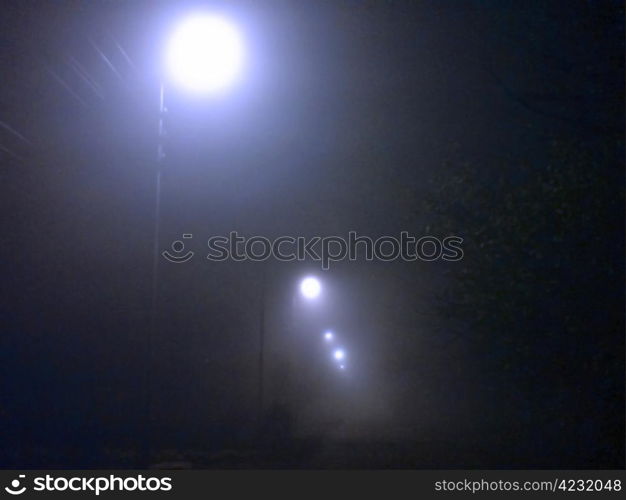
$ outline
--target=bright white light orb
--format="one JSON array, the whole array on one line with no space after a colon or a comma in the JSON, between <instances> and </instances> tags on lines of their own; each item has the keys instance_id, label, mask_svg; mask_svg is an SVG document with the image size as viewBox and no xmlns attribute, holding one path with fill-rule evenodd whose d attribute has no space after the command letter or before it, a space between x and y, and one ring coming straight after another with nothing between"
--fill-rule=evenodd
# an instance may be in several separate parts
<instances>
[{"instance_id":1,"label":"bright white light orb","mask_svg":"<svg viewBox=\"0 0 626 500\"><path fill-rule=\"evenodd\" d=\"M328 342L332 341L334 336L333 337L333 333L329 331L326 331L324 335L324 339Z\"/></svg>"},{"instance_id":2,"label":"bright white light orb","mask_svg":"<svg viewBox=\"0 0 626 500\"><path fill-rule=\"evenodd\" d=\"M341 349L337 349L334 353L333 355L336 360L340 361L344 359L345 357L345 352Z\"/></svg>"},{"instance_id":3,"label":"bright white light orb","mask_svg":"<svg viewBox=\"0 0 626 500\"><path fill-rule=\"evenodd\" d=\"M300 286L300 290L304 297L311 299L318 297L321 291L321 285L318 279L312 277L308 277L302 281Z\"/></svg>"},{"instance_id":4,"label":"bright white light orb","mask_svg":"<svg viewBox=\"0 0 626 500\"><path fill-rule=\"evenodd\" d=\"M177 27L169 41L166 56L166 62L171 77L177 84L194 92L214 92L222 90L233 82L240 72L243 64L243 44L238 32L229 22L222 18L214 15L196 15L185 20Z\"/></svg>"},{"instance_id":5,"label":"bright white light orb","mask_svg":"<svg viewBox=\"0 0 626 500\"><path fill-rule=\"evenodd\" d=\"M345 365L341 364L340 367L341 370L345 370Z\"/></svg>"}]
</instances>

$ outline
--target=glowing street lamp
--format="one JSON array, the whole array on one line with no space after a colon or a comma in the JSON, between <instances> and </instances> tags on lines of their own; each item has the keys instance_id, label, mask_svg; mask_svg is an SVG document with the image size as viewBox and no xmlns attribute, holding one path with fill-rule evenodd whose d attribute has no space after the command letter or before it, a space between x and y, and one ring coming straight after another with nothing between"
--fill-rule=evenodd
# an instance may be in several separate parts
<instances>
[{"instance_id":1,"label":"glowing street lamp","mask_svg":"<svg viewBox=\"0 0 626 500\"><path fill-rule=\"evenodd\" d=\"M200 14L190 17L180 23L169 40L166 55L166 63L170 78L178 85L193 92L210 93L222 90L232 84L240 73L243 65L244 53L242 40L236 28L224 18L211 14Z\"/></svg>"},{"instance_id":2,"label":"glowing street lamp","mask_svg":"<svg viewBox=\"0 0 626 500\"><path fill-rule=\"evenodd\" d=\"M324 340L327 342L332 342L332 341L334 338L334 336L332 332L328 331L324 333Z\"/></svg>"},{"instance_id":3,"label":"glowing street lamp","mask_svg":"<svg viewBox=\"0 0 626 500\"><path fill-rule=\"evenodd\" d=\"M345 351L342 349L338 349L334 351L333 356L336 359L334 360L340 361L344 360L346 356Z\"/></svg>"},{"instance_id":4,"label":"glowing street lamp","mask_svg":"<svg viewBox=\"0 0 626 500\"><path fill-rule=\"evenodd\" d=\"M303 296L308 299L314 299L318 297L321 291L321 285L318 279L314 277L308 277L303 279L300 285L300 290Z\"/></svg>"}]
</instances>

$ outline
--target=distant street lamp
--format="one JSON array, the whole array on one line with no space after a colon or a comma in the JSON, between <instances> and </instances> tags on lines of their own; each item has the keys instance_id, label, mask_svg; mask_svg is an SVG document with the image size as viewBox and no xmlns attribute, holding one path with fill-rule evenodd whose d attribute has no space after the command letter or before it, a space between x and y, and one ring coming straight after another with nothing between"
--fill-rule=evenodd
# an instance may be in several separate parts
<instances>
[{"instance_id":1,"label":"distant street lamp","mask_svg":"<svg viewBox=\"0 0 626 500\"><path fill-rule=\"evenodd\" d=\"M318 297L321 291L321 285L318 279L314 277L308 277L303 279L300 286L300 290L303 296L308 299L314 299Z\"/></svg>"},{"instance_id":2,"label":"distant street lamp","mask_svg":"<svg viewBox=\"0 0 626 500\"><path fill-rule=\"evenodd\" d=\"M324 337L325 341L329 342L333 342L332 341L334 337L333 333L329 331L327 331L326 333L325 331Z\"/></svg>"},{"instance_id":3,"label":"distant street lamp","mask_svg":"<svg viewBox=\"0 0 626 500\"><path fill-rule=\"evenodd\" d=\"M337 361L342 361L344 358L345 360L345 351L342 349L338 349L334 351L333 356Z\"/></svg>"}]
</instances>

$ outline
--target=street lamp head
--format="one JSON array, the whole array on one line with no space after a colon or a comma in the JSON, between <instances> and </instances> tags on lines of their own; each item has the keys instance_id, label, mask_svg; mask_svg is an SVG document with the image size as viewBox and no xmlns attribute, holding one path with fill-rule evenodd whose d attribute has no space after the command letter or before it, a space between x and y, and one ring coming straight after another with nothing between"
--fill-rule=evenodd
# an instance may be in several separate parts
<instances>
[{"instance_id":1,"label":"street lamp head","mask_svg":"<svg viewBox=\"0 0 626 500\"><path fill-rule=\"evenodd\" d=\"M334 358L338 361L343 361L341 360L345 359L345 351L342 349L336 349L333 354Z\"/></svg>"},{"instance_id":2,"label":"street lamp head","mask_svg":"<svg viewBox=\"0 0 626 500\"><path fill-rule=\"evenodd\" d=\"M314 277L308 277L303 279L300 285L300 290L303 296L308 299L314 299L318 297L321 291L321 285L318 279Z\"/></svg>"},{"instance_id":3,"label":"street lamp head","mask_svg":"<svg viewBox=\"0 0 626 500\"><path fill-rule=\"evenodd\" d=\"M222 90L234 81L241 69L243 61L243 43L237 30L225 19L216 15L198 14L183 21L175 30L169 41L166 56L166 63L171 79L181 86L194 92L211 93Z\"/></svg>"},{"instance_id":4,"label":"street lamp head","mask_svg":"<svg viewBox=\"0 0 626 500\"><path fill-rule=\"evenodd\" d=\"M328 331L324 333L324 338L327 342L331 342L333 340L334 336L332 332Z\"/></svg>"}]
</instances>

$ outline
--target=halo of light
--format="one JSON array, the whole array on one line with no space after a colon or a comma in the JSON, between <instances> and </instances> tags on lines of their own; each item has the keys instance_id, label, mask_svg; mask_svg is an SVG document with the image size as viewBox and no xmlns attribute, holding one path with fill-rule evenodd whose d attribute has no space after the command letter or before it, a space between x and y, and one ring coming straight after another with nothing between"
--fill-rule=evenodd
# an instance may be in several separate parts
<instances>
[{"instance_id":1,"label":"halo of light","mask_svg":"<svg viewBox=\"0 0 626 500\"><path fill-rule=\"evenodd\" d=\"M345 359L345 351L342 349L338 349L334 351L333 356L336 360L340 361L344 359Z\"/></svg>"},{"instance_id":2,"label":"halo of light","mask_svg":"<svg viewBox=\"0 0 626 500\"><path fill-rule=\"evenodd\" d=\"M333 333L329 331L326 331L324 334L324 339L328 342L332 341L334 337Z\"/></svg>"},{"instance_id":3,"label":"halo of light","mask_svg":"<svg viewBox=\"0 0 626 500\"><path fill-rule=\"evenodd\" d=\"M221 90L230 85L236 78L240 72L243 64L243 44L240 36L235 27L222 17L208 14L201 14L187 18L176 28L168 43L166 54L166 63L170 76L177 84L194 92L213 92Z\"/></svg>"},{"instance_id":4,"label":"halo of light","mask_svg":"<svg viewBox=\"0 0 626 500\"><path fill-rule=\"evenodd\" d=\"M319 296L321 289L321 285L318 279L313 277L308 277L301 281L300 290L303 296L309 299L313 299Z\"/></svg>"}]
</instances>

